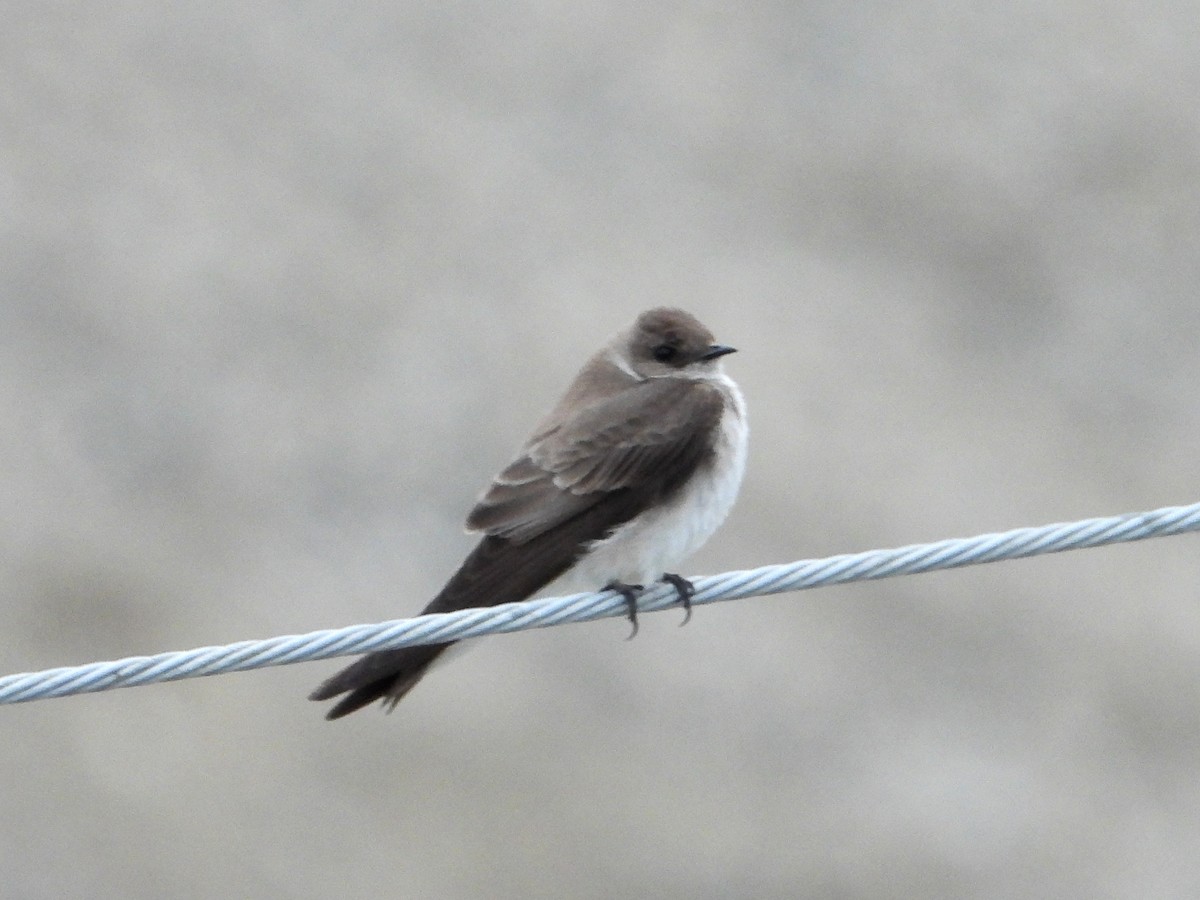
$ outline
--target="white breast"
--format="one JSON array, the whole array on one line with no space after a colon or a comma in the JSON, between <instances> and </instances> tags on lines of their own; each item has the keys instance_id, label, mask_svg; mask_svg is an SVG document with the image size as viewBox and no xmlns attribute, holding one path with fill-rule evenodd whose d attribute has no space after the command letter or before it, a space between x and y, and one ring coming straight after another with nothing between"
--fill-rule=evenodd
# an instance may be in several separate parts
<instances>
[{"instance_id":1,"label":"white breast","mask_svg":"<svg viewBox=\"0 0 1200 900\"><path fill-rule=\"evenodd\" d=\"M647 585L660 579L665 572L676 572L679 564L706 542L726 518L735 500L745 468L748 432L744 401L735 383L725 375L712 379L726 396L728 402L720 423L713 464L697 473L667 505L646 512L618 528L609 536L593 543L590 551L564 578L552 586L555 592L595 590L612 581Z\"/></svg>"}]
</instances>

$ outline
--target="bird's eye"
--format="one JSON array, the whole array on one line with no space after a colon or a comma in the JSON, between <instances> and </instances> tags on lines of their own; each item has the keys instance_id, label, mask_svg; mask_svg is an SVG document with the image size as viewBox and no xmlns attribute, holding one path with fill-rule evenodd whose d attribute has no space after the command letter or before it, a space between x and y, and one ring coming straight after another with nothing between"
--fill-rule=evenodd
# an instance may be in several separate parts
<instances>
[{"instance_id":1,"label":"bird's eye","mask_svg":"<svg viewBox=\"0 0 1200 900\"><path fill-rule=\"evenodd\" d=\"M662 362L667 362L673 359L677 353L677 348L669 344L660 344L653 349L653 355L656 360Z\"/></svg>"}]
</instances>

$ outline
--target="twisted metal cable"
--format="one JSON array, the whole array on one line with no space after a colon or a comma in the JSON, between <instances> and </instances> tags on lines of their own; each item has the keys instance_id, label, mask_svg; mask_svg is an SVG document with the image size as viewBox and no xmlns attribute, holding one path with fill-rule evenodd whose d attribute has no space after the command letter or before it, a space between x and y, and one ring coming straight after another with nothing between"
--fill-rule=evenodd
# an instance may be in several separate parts
<instances>
[{"instance_id":1,"label":"twisted metal cable","mask_svg":"<svg viewBox=\"0 0 1200 900\"><path fill-rule=\"evenodd\" d=\"M608 591L572 595L280 637L82 665L0 677L0 705L315 660L374 651L443 642L623 615L627 609L623 596ZM1017 529L1000 533L807 560L694 579L693 605L936 570L1200 531L1199 503L1139 513ZM638 599L639 612L657 611L677 604L676 589L661 583L645 591Z\"/></svg>"}]
</instances>

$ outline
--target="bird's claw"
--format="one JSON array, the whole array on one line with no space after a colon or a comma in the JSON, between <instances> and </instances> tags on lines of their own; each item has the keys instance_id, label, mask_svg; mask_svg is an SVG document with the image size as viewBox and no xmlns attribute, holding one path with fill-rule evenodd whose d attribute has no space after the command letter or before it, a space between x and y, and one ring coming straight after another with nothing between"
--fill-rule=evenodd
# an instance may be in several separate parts
<instances>
[{"instance_id":1,"label":"bird's claw","mask_svg":"<svg viewBox=\"0 0 1200 900\"><path fill-rule=\"evenodd\" d=\"M679 602L685 610L685 616L679 627L685 625L690 621L692 613L691 600L695 592L693 583L680 575L672 573L664 573L661 580L673 586L677 593Z\"/></svg>"},{"instance_id":2,"label":"bird's claw","mask_svg":"<svg viewBox=\"0 0 1200 900\"><path fill-rule=\"evenodd\" d=\"M627 614L632 626L631 632L627 638L629 640L636 636L639 627L637 617L637 598L643 590L643 585L637 584L629 584L614 580L605 585L605 589L618 593L624 598L627 609Z\"/></svg>"}]
</instances>

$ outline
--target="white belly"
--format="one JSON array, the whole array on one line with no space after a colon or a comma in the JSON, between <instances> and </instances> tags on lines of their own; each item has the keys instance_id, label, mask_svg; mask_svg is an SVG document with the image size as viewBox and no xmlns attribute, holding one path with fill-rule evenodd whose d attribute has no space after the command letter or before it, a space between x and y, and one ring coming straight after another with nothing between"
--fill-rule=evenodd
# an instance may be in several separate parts
<instances>
[{"instance_id":1,"label":"white belly","mask_svg":"<svg viewBox=\"0 0 1200 900\"><path fill-rule=\"evenodd\" d=\"M726 377L719 382L731 401L721 420L714 463L696 474L667 505L646 512L618 528L609 536L593 543L590 551L573 569L551 587L554 592L597 590L611 581L647 585L658 580L667 572L676 572L679 564L706 542L726 518L735 500L745 468L748 432L743 399L735 384Z\"/></svg>"}]
</instances>

